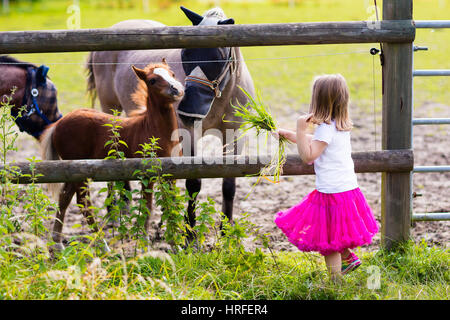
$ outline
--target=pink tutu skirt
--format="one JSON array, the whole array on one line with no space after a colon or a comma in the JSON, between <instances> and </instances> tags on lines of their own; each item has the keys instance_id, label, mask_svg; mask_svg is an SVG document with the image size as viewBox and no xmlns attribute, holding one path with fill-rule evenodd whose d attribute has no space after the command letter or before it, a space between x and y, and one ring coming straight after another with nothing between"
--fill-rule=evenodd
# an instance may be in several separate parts
<instances>
[{"instance_id":1,"label":"pink tutu skirt","mask_svg":"<svg viewBox=\"0 0 450 320\"><path fill-rule=\"evenodd\" d=\"M340 252L347 248L350 249L367 244L371 243L373 237L379 230L377 223L373 215L372 211L360 189L357 188L352 190L340 193L327 194L315 190L310 193L298 204L285 211L278 212L274 220L276 224L283 232L287 236L289 241L302 251L317 251L323 255L328 255L334 252Z\"/></svg>"}]
</instances>

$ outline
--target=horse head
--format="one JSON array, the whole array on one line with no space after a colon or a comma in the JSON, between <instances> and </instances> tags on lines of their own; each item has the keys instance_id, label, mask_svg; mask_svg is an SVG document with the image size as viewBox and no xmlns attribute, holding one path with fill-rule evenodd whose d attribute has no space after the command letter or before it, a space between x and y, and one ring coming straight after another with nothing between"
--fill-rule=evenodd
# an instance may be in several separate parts
<instances>
[{"instance_id":1,"label":"horse head","mask_svg":"<svg viewBox=\"0 0 450 320\"><path fill-rule=\"evenodd\" d=\"M4 81L0 81L0 96L10 92L10 85L17 76L23 79L21 86L23 97L17 98L13 101L14 106L11 110L11 114L15 119L15 121L21 131L24 131L38 139L43 131L48 125L57 121L62 115L59 111L57 105L57 89L47 75L49 68L44 65L39 67L31 63L23 62L9 56L0 56L0 67L9 68L14 68L15 72L6 72L10 79L4 79ZM0 73L4 73L3 68Z\"/></svg>"},{"instance_id":2,"label":"horse head","mask_svg":"<svg viewBox=\"0 0 450 320\"><path fill-rule=\"evenodd\" d=\"M184 88L182 84L175 79L175 75L164 60L162 63L152 64L148 65L145 69L140 69L134 66L132 68L139 79L143 81L144 89L149 97L160 102L163 105L171 104L181 100L184 95Z\"/></svg>"},{"instance_id":3,"label":"horse head","mask_svg":"<svg viewBox=\"0 0 450 320\"><path fill-rule=\"evenodd\" d=\"M232 48L228 47L224 48L189 48L181 50L181 58L186 76L185 81L185 94L183 99L180 103L177 111L180 118L186 126L193 126L194 120L201 120L207 116L213 104L215 99L221 97L221 93L230 78L230 74L228 70L231 65L234 58ZM203 16L181 6L182 10L191 21L194 26L204 26L234 24L234 20L226 17L222 9L218 8L210 10Z\"/></svg>"}]
</instances>

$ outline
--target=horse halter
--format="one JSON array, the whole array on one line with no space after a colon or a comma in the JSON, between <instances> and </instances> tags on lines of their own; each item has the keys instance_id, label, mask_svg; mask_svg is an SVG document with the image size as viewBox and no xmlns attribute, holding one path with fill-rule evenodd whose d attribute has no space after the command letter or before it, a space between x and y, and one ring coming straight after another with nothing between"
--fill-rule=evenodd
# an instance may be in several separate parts
<instances>
[{"instance_id":1,"label":"horse halter","mask_svg":"<svg viewBox=\"0 0 450 320\"><path fill-rule=\"evenodd\" d=\"M193 82L209 87L215 94L215 98L221 98L222 94L220 87L220 85L226 76L229 69L230 69L232 75L236 71L237 65L236 54L234 48L230 48L230 57L227 62L222 72L216 80L210 81L209 79L201 78L194 76L188 75L185 79L186 82Z\"/></svg>"},{"instance_id":2,"label":"horse halter","mask_svg":"<svg viewBox=\"0 0 450 320\"><path fill-rule=\"evenodd\" d=\"M45 115L40 109L37 100L38 95L39 97L39 91L37 88L36 73L36 69L32 68L28 70L31 74L31 92L32 105L29 112L25 115L29 116L34 113L35 113L48 125L52 123Z\"/></svg>"}]
</instances>

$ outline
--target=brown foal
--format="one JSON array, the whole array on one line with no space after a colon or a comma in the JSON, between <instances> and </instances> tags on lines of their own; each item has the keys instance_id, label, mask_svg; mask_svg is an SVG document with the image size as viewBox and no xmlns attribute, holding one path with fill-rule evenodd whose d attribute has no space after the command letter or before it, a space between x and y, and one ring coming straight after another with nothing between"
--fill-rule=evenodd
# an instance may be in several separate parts
<instances>
[{"instance_id":1,"label":"brown foal","mask_svg":"<svg viewBox=\"0 0 450 320\"><path fill-rule=\"evenodd\" d=\"M127 145L121 147L126 158L137 158L141 156L135 152L140 150L140 144L148 143L150 137L158 138L158 157L169 157L179 142L176 135L177 126L177 119L173 104L182 99L184 92L183 86L175 79L174 74L163 59L163 63L149 65L144 69L132 67L140 81L134 97L138 95L145 95L146 108L130 117L121 118L119 131L120 137ZM68 114L46 129L41 140L42 156L46 160L102 159L106 157L109 150L104 144L111 139L109 127L104 125L111 122L111 115L91 109L78 109ZM65 212L75 192L78 204L82 207L81 211L95 231L98 231L93 215L89 208L91 205L86 181L78 183L64 183L59 195L59 209L57 213L52 235L57 247L62 249L62 231ZM144 193L149 211L151 213L152 201L152 193ZM148 232L148 215L145 225L146 232ZM154 186L150 185L145 188L151 188Z\"/></svg>"}]
</instances>

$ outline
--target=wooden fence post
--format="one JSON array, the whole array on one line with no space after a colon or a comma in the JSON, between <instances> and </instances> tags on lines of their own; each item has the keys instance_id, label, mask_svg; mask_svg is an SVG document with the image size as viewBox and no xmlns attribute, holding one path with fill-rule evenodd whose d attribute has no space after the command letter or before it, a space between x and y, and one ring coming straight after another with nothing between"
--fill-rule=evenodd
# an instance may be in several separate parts
<instances>
[{"instance_id":1,"label":"wooden fence post","mask_svg":"<svg viewBox=\"0 0 450 320\"><path fill-rule=\"evenodd\" d=\"M409 43L383 43L384 63L382 69L383 77L382 136L382 149L411 149L412 101L412 42ZM393 249L399 244L409 239L412 209L411 205L412 187L411 178L412 172L400 173L391 173L387 172L382 174L382 246L388 249ZM412 20L413 0L383 0L383 20Z\"/></svg>"}]
</instances>

